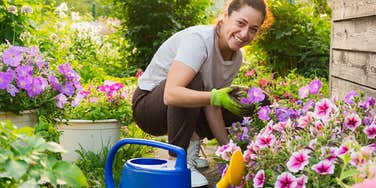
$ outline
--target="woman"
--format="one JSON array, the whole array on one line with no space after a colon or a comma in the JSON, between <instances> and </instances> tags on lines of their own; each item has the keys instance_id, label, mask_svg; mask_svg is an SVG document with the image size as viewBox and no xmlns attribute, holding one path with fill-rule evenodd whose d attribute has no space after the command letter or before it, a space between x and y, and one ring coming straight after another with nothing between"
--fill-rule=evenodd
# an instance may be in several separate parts
<instances>
[{"instance_id":1,"label":"woman","mask_svg":"<svg viewBox=\"0 0 376 188\"><path fill-rule=\"evenodd\" d=\"M200 139L207 137L209 139L215 137L221 145L228 143L227 134L225 127L233 122L241 119L240 115L247 110L231 100L228 93L232 91L231 83L238 72L243 59L240 49L252 41L260 29L266 17L266 3L262 0L231 0L222 18L216 25L198 26L191 27L176 33L161 45L143 74L138 81L138 87L135 92L132 101L132 108L135 121L142 130L153 135L168 135L168 143L182 147L187 150L188 164L191 171L192 187L208 185L207 179L194 168L199 164L206 163L197 159Z\"/></svg>"}]
</instances>

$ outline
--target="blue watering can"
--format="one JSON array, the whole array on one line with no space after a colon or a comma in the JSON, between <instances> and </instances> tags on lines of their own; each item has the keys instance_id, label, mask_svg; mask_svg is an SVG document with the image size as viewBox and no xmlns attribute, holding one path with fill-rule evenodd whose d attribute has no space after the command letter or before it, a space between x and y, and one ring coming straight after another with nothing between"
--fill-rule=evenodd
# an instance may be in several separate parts
<instances>
[{"instance_id":1,"label":"blue watering can","mask_svg":"<svg viewBox=\"0 0 376 188\"><path fill-rule=\"evenodd\" d=\"M177 157L176 162L174 167L169 167L166 160L151 158L136 158L128 160L125 164L122 171L119 186L121 188L191 188L191 180L190 171L187 167L187 160L185 150L179 147L169 144L150 140L129 138L125 138L116 143L109 152L105 166L105 182L107 188L116 188L112 174L113 161L116 153L123 145L132 144L144 145L161 148L169 151L175 153Z\"/></svg>"}]
</instances>

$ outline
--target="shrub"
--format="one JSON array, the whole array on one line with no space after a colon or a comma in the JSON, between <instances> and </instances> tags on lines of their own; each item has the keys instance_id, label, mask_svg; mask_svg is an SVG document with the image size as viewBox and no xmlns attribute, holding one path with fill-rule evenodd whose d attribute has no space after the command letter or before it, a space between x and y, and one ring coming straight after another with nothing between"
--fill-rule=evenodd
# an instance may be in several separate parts
<instances>
[{"instance_id":1,"label":"shrub","mask_svg":"<svg viewBox=\"0 0 376 188\"><path fill-rule=\"evenodd\" d=\"M206 22L211 15L211 11L208 9L211 4L211 0L179 0L181 1L165 0L152 1L148 0L113 0L118 8L120 16L119 16L122 20L123 27L126 37L130 41L130 45L127 50L134 53L128 58L130 64L143 69L147 66L158 47L170 36L174 33L187 27L190 26Z\"/></svg>"},{"instance_id":2,"label":"shrub","mask_svg":"<svg viewBox=\"0 0 376 188\"><path fill-rule=\"evenodd\" d=\"M58 160L54 155L65 151L56 142L47 142L40 137L32 134L33 130L29 127L26 127L18 129L9 122L0 122L0 143L1 147L0 154L0 187L38 187L44 185L48 187L56 187L59 185L65 185L69 187L83 187L88 185L85 177L82 172L77 166L65 161Z\"/></svg>"},{"instance_id":3,"label":"shrub","mask_svg":"<svg viewBox=\"0 0 376 188\"><path fill-rule=\"evenodd\" d=\"M311 4L292 4L285 0L270 0L269 4L275 20L273 25L267 30L254 42L248 52L254 52L260 54L261 60L266 62L268 66L272 67L273 71L285 76L290 70L295 69L297 73L301 74L308 77L315 76L327 78L329 71L330 27L330 16L322 14L316 16L313 13L313 8Z\"/></svg>"}]
</instances>

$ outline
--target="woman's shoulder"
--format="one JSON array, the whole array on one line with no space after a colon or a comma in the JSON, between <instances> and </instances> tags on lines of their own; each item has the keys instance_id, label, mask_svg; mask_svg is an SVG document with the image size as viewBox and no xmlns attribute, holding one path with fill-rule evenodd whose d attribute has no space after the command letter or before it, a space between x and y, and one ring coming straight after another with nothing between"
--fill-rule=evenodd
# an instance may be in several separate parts
<instances>
[{"instance_id":1,"label":"woman's shoulder","mask_svg":"<svg viewBox=\"0 0 376 188\"><path fill-rule=\"evenodd\" d=\"M197 26L192 26L185 29L177 33L179 35L185 35L183 36L192 35L198 35L202 37L202 38L206 38L212 36L213 36L214 32L214 26L212 25L195 25Z\"/></svg>"}]
</instances>

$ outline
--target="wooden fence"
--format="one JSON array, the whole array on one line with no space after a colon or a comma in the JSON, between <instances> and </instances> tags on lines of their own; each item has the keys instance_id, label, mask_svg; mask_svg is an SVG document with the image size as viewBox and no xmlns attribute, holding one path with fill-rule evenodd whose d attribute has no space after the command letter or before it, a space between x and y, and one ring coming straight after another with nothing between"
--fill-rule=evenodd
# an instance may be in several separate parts
<instances>
[{"instance_id":1,"label":"wooden fence","mask_svg":"<svg viewBox=\"0 0 376 188\"><path fill-rule=\"evenodd\" d=\"M376 0L331 0L330 2L332 10L332 18L330 62L330 87L331 95L335 95L342 99L346 94L349 91L353 90L362 91L368 96L376 97Z\"/></svg>"}]
</instances>

